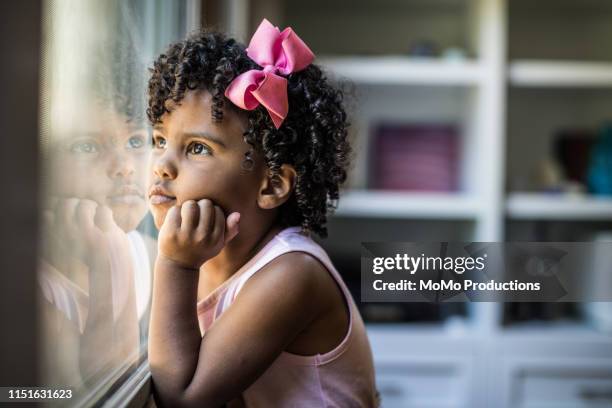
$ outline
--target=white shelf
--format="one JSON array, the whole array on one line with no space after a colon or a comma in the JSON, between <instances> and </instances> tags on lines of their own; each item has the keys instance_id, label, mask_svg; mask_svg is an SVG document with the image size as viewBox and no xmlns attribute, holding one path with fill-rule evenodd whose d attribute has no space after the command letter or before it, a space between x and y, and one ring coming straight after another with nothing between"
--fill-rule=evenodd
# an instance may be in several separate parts
<instances>
[{"instance_id":1,"label":"white shelf","mask_svg":"<svg viewBox=\"0 0 612 408\"><path fill-rule=\"evenodd\" d=\"M368 57L330 57L320 57L317 62L338 76L346 78L358 83L369 84L395 84L418 85L447 85L462 86L477 85L483 76L483 71L480 65L475 61L470 60L460 61L450 61L434 58L414 58L398 56Z\"/></svg>"},{"instance_id":2,"label":"white shelf","mask_svg":"<svg viewBox=\"0 0 612 408\"><path fill-rule=\"evenodd\" d=\"M533 321L522 323L516 323L512 324L500 331L500 335L507 340L514 340L518 339L529 340L544 340L560 342L583 342L587 340L594 341L599 341L608 343L612 343L612 337L608 334L598 331L586 322L562 320L553 322L537 321Z\"/></svg>"},{"instance_id":3,"label":"white shelf","mask_svg":"<svg viewBox=\"0 0 612 408\"><path fill-rule=\"evenodd\" d=\"M509 69L509 79L511 84L515 86L529 87L612 87L612 63L598 62L564 61L526 60L519 60L511 63Z\"/></svg>"},{"instance_id":4,"label":"white shelf","mask_svg":"<svg viewBox=\"0 0 612 408\"><path fill-rule=\"evenodd\" d=\"M612 220L612 198L599 198L587 196L575 196L532 193L511 193L507 199L506 206L507 215L512 219L535 220Z\"/></svg>"},{"instance_id":5,"label":"white shelf","mask_svg":"<svg viewBox=\"0 0 612 408\"><path fill-rule=\"evenodd\" d=\"M357 217L384 218L441 219L472 219L477 217L480 209L479 202L472 197L456 193L426 193L354 190L342 194L339 202L339 206L335 214L338 216Z\"/></svg>"}]
</instances>

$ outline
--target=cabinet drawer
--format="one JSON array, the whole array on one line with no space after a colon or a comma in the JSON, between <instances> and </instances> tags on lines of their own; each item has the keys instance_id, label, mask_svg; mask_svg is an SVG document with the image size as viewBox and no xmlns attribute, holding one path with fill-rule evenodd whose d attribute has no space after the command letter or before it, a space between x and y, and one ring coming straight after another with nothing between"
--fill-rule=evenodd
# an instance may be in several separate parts
<instances>
[{"instance_id":1,"label":"cabinet drawer","mask_svg":"<svg viewBox=\"0 0 612 408\"><path fill-rule=\"evenodd\" d=\"M604 359L596 361L569 361L544 363L544 362L531 363L515 367L512 384L514 389L510 392L514 397L514 407L612 407L612 360Z\"/></svg>"},{"instance_id":2,"label":"cabinet drawer","mask_svg":"<svg viewBox=\"0 0 612 408\"><path fill-rule=\"evenodd\" d=\"M382 397L382 407L386 408L433 407L460 407L467 406L469 383L469 362L465 361L425 361L377 362L376 369L377 387Z\"/></svg>"}]
</instances>

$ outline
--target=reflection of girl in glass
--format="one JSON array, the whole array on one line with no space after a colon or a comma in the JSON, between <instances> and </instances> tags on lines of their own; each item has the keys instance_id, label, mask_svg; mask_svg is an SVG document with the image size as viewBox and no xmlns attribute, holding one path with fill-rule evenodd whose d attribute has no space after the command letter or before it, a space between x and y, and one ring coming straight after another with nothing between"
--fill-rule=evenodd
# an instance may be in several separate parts
<instances>
[{"instance_id":1,"label":"reflection of girl in glass","mask_svg":"<svg viewBox=\"0 0 612 408\"><path fill-rule=\"evenodd\" d=\"M93 104L97 109L87 110L85 102L79 116L51 147L49 152L50 172L48 190L53 194L44 213L45 233L45 249L39 276L40 285L46 302L44 325L49 331L44 344L50 355L59 354L55 361L65 369L51 363L48 368L57 379L57 372L68 373L67 384L76 385L81 381L92 381L104 366L119 366L138 352L139 337L144 337L138 325L145 328L150 297L151 273L149 254L153 254L155 246L152 239L135 230L146 214L146 205L144 197L146 162L148 158L148 133L141 122L129 118L117 109L104 107L99 103ZM66 370L66 363L72 360L73 367Z\"/></svg>"},{"instance_id":2,"label":"reflection of girl in glass","mask_svg":"<svg viewBox=\"0 0 612 408\"><path fill-rule=\"evenodd\" d=\"M135 25L122 2L87 2L72 4L53 2L50 23L52 33L44 62L43 137L45 205L43 215L44 226L39 278L41 293L43 362L44 378L58 385L78 388L83 384L97 384L112 371L134 363L142 350L140 346L146 337L150 299L152 257L156 246L153 240L141 232L146 229L145 170L149 151L148 132L144 119L144 65L140 59L138 37L129 32Z\"/></svg>"}]
</instances>

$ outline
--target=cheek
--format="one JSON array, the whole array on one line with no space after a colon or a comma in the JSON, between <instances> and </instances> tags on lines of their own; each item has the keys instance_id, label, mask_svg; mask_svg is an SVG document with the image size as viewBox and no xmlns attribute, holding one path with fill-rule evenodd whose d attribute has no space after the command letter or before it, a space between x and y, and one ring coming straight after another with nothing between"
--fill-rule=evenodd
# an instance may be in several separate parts
<instances>
[{"instance_id":1,"label":"cheek","mask_svg":"<svg viewBox=\"0 0 612 408\"><path fill-rule=\"evenodd\" d=\"M134 178L134 182L141 188L143 193L146 195L146 187L148 186L149 174L150 171L148 165L148 156L141 157L139 156L135 162Z\"/></svg>"},{"instance_id":2,"label":"cheek","mask_svg":"<svg viewBox=\"0 0 612 408\"><path fill-rule=\"evenodd\" d=\"M188 175L185 174L185 179L189 184L184 191L185 199L199 199L206 198L210 199L227 211L235 210L242 207L255 200L256 183L254 175L251 171L245 171L240 168L238 164L233 163L223 166L219 165L209 167L211 168Z\"/></svg>"},{"instance_id":3,"label":"cheek","mask_svg":"<svg viewBox=\"0 0 612 408\"><path fill-rule=\"evenodd\" d=\"M94 159L82 160L78 160L68 154L64 156L59 157L52 170L50 178L53 186L51 193L66 197L86 198L87 199L98 200L105 196L105 191L109 189L109 184L100 162Z\"/></svg>"},{"instance_id":4,"label":"cheek","mask_svg":"<svg viewBox=\"0 0 612 408\"><path fill-rule=\"evenodd\" d=\"M156 155L151 152L145 161L144 168L144 178L146 181L147 186L150 186L152 184L154 177L154 171L157 158Z\"/></svg>"},{"instance_id":5,"label":"cheek","mask_svg":"<svg viewBox=\"0 0 612 408\"><path fill-rule=\"evenodd\" d=\"M145 180L149 171L149 162L148 157L150 156L146 153L140 153L134 158L135 168L135 174L138 179L141 180Z\"/></svg>"}]
</instances>

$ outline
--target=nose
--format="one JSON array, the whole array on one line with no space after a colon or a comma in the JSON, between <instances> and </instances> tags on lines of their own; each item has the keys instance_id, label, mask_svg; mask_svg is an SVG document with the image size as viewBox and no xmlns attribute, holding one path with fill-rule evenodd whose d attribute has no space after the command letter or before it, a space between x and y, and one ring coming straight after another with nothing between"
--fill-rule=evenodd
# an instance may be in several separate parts
<instances>
[{"instance_id":1,"label":"nose","mask_svg":"<svg viewBox=\"0 0 612 408\"><path fill-rule=\"evenodd\" d=\"M136 165L133 158L128 154L123 153L119 152L113 152L109 162L108 170L110 178L128 178L134 174Z\"/></svg>"},{"instance_id":2,"label":"nose","mask_svg":"<svg viewBox=\"0 0 612 408\"><path fill-rule=\"evenodd\" d=\"M171 156L170 152L167 151L160 155L153 155L151 159L152 161L152 170L154 175L160 179L172 179L176 178L177 174L177 170L176 165L174 161Z\"/></svg>"}]
</instances>

